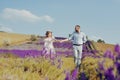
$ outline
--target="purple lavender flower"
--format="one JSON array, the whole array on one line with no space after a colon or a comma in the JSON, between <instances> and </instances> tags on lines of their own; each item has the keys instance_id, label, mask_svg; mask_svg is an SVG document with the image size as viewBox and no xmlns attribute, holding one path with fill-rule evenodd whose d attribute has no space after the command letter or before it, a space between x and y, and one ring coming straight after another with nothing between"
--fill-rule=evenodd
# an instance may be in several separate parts
<instances>
[{"instance_id":1,"label":"purple lavender flower","mask_svg":"<svg viewBox=\"0 0 120 80\"><path fill-rule=\"evenodd\" d=\"M98 63L99 67L99 70L104 70L104 66L103 65L104 61Z\"/></svg>"},{"instance_id":2,"label":"purple lavender flower","mask_svg":"<svg viewBox=\"0 0 120 80\"><path fill-rule=\"evenodd\" d=\"M120 74L120 63L118 62L115 63L118 73L119 76Z\"/></svg>"},{"instance_id":3,"label":"purple lavender flower","mask_svg":"<svg viewBox=\"0 0 120 80\"><path fill-rule=\"evenodd\" d=\"M71 80L71 77L70 72L66 72L66 75L65 80Z\"/></svg>"},{"instance_id":4,"label":"purple lavender flower","mask_svg":"<svg viewBox=\"0 0 120 80\"><path fill-rule=\"evenodd\" d=\"M46 76L45 80L49 80L48 76L47 78Z\"/></svg>"},{"instance_id":5,"label":"purple lavender flower","mask_svg":"<svg viewBox=\"0 0 120 80\"><path fill-rule=\"evenodd\" d=\"M114 46L116 47L114 48L115 52L119 53L120 55L120 46L118 44Z\"/></svg>"},{"instance_id":6,"label":"purple lavender flower","mask_svg":"<svg viewBox=\"0 0 120 80\"><path fill-rule=\"evenodd\" d=\"M61 57L59 60L58 58L58 63L62 62L61 61Z\"/></svg>"},{"instance_id":7,"label":"purple lavender flower","mask_svg":"<svg viewBox=\"0 0 120 80\"><path fill-rule=\"evenodd\" d=\"M102 79L103 74L99 72L98 75L100 79L101 80L103 80L103 77Z\"/></svg>"},{"instance_id":8,"label":"purple lavender flower","mask_svg":"<svg viewBox=\"0 0 120 80\"><path fill-rule=\"evenodd\" d=\"M58 60L58 64L57 68L61 69L63 62L60 57Z\"/></svg>"},{"instance_id":9,"label":"purple lavender flower","mask_svg":"<svg viewBox=\"0 0 120 80\"><path fill-rule=\"evenodd\" d=\"M104 53L104 57L110 58L114 60L114 56L112 52L109 50L108 50Z\"/></svg>"},{"instance_id":10,"label":"purple lavender flower","mask_svg":"<svg viewBox=\"0 0 120 80\"><path fill-rule=\"evenodd\" d=\"M105 80L115 80L115 77L112 71L113 71L113 68L112 67L108 68L107 72L106 70L104 74L105 76Z\"/></svg>"},{"instance_id":11,"label":"purple lavender flower","mask_svg":"<svg viewBox=\"0 0 120 80\"><path fill-rule=\"evenodd\" d=\"M59 69L61 69L62 65L60 62L57 67Z\"/></svg>"},{"instance_id":12,"label":"purple lavender flower","mask_svg":"<svg viewBox=\"0 0 120 80\"><path fill-rule=\"evenodd\" d=\"M83 71L80 75L79 80L89 80L86 76L86 75Z\"/></svg>"},{"instance_id":13,"label":"purple lavender flower","mask_svg":"<svg viewBox=\"0 0 120 80\"><path fill-rule=\"evenodd\" d=\"M78 69L76 67L72 73L72 80L76 80L77 78L78 73Z\"/></svg>"}]
</instances>

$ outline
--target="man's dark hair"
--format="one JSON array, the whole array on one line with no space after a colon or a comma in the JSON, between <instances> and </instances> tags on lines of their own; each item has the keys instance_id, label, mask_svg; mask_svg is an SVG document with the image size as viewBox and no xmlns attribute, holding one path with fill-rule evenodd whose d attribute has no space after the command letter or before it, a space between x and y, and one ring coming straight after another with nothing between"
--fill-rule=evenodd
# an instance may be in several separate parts
<instances>
[{"instance_id":1,"label":"man's dark hair","mask_svg":"<svg viewBox=\"0 0 120 80\"><path fill-rule=\"evenodd\" d=\"M75 27L79 27L80 29L80 25L75 25Z\"/></svg>"},{"instance_id":2,"label":"man's dark hair","mask_svg":"<svg viewBox=\"0 0 120 80\"><path fill-rule=\"evenodd\" d=\"M77 26L79 28L81 27L79 25L75 25L75 33L76 32L80 33L79 32L78 30L76 30Z\"/></svg>"}]
</instances>

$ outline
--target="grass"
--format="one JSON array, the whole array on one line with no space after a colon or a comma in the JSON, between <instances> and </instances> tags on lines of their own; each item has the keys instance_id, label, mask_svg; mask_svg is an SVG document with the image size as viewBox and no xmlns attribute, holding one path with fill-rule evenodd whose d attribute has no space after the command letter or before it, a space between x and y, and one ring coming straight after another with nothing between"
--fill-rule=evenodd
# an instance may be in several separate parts
<instances>
[{"instance_id":1,"label":"grass","mask_svg":"<svg viewBox=\"0 0 120 80\"><path fill-rule=\"evenodd\" d=\"M107 50L109 49L110 50L113 52L114 52L114 45L112 44L100 43L94 42L95 48L99 51L103 53Z\"/></svg>"},{"instance_id":2,"label":"grass","mask_svg":"<svg viewBox=\"0 0 120 80\"><path fill-rule=\"evenodd\" d=\"M63 57L61 58L64 63L62 64L61 68L57 68L58 63L56 61L55 65L51 65L51 63L49 62L50 61L43 58L23 58L25 59L21 58L2 58L1 56L0 63L0 80L48 80L45 78L48 78L50 80L64 80L65 76L66 76L65 74L65 70L70 71L72 71L74 68L73 59L71 58L65 58Z\"/></svg>"},{"instance_id":3,"label":"grass","mask_svg":"<svg viewBox=\"0 0 120 80\"><path fill-rule=\"evenodd\" d=\"M6 40L9 44L11 44L12 45L20 43L26 41L28 39L30 39L30 35L21 34L11 33L4 32L0 32L0 46L2 46Z\"/></svg>"}]
</instances>

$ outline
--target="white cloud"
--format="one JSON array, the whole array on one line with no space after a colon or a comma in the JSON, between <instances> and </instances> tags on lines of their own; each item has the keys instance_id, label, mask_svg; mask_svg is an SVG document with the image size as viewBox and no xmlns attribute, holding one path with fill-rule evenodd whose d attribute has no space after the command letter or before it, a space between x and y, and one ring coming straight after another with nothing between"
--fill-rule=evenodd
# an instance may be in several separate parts
<instances>
[{"instance_id":1,"label":"white cloud","mask_svg":"<svg viewBox=\"0 0 120 80\"><path fill-rule=\"evenodd\" d=\"M48 16L44 15L46 16L38 16L34 14L27 10L23 10L25 9L21 10L9 8L5 8L2 13L1 16L5 19L15 21L17 20L20 21L35 22L44 21L51 23L55 20L51 17L47 15Z\"/></svg>"},{"instance_id":2,"label":"white cloud","mask_svg":"<svg viewBox=\"0 0 120 80\"><path fill-rule=\"evenodd\" d=\"M47 15L46 15L42 17L41 18L41 19L47 21L51 23L55 21L52 19L53 18Z\"/></svg>"},{"instance_id":3,"label":"white cloud","mask_svg":"<svg viewBox=\"0 0 120 80\"><path fill-rule=\"evenodd\" d=\"M89 36L89 39L92 40L97 41L99 39L103 40L103 38L98 36Z\"/></svg>"},{"instance_id":4,"label":"white cloud","mask_svg":"<svg viewBox=\"0 0 120 80\"><path fill-rule=\"evenodd\" d=\"M14 31L10 28L4 26L0 24L0 31L8 32L12 32Z\"/></svg>"}]
</instances>

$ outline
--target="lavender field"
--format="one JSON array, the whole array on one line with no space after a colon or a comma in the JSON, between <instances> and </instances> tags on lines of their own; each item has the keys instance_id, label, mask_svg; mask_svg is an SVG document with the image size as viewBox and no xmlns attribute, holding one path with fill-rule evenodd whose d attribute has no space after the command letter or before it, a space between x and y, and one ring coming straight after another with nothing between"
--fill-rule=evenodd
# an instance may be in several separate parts
<instances>
[{"instance_id":1,"label":"lavender field","mask_svg":"<svg viewBox=\"0 0 120 80\"><path fill-rule=\"evenodd\" d=\"M56 42L54 44L56 52L56 55L52 56L43 54L43 43L44 45L43 39L39 38L37 41L27 42L26 43L14 46L1 47L0 50L0 80L120 80L120 46L118 45L116 45L113 52L110 50L106 50L106 52L102 53L96 49L93 42L89 41L86 42L83 47L83 56L81 65L80 70L76 69L75 66L73 58L73 52L72 43L70 42L66 42L62 43ZM61 38L56 38L59 39L63 39Z\"/></svg>"}]
</instances>

